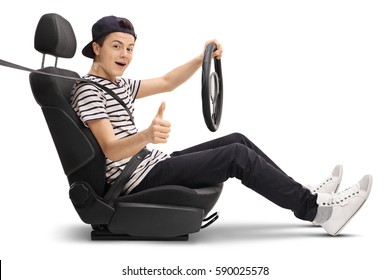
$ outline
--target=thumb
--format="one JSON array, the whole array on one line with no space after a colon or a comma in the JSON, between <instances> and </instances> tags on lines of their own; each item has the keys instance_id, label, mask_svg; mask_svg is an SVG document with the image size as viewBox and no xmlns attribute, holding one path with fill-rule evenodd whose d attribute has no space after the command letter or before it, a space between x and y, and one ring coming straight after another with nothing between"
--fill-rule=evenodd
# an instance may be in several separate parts
<instances>
[{"instance_id":1,"label":"thumb","mask_svg":"<svg viewBox=\"0 0 390 280\"><path fill-rule=\"evenodd\" d=\"M163 115L166 105L166 103L164 102L162 102L158 110L158 112L156 116L162 119L163 119Z\"/></svg>"}]
</instances>

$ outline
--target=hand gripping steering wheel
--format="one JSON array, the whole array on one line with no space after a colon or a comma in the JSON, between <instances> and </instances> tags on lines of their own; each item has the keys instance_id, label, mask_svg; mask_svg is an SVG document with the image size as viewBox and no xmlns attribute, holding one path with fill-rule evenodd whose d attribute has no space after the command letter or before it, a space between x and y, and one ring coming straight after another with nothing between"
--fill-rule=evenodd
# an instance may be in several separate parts
<instances>
[{"instance_id":1,"label":"hand gripping steering wheel","mask_svg":"<svg viewBox=\"0 0 390 280\"><path fill-rule=\"evenodd\" d=\"M202 106L204 119L207 126L210 131L214 132L218 129L221 119L222 114L223 94L223 84L221 64L221 59L214 59L212 55L216 49L216 45L213 43L211 43L206 47L202 65ZM213 72L212 67L214 70Z\"/></svg>"}]
</instances>

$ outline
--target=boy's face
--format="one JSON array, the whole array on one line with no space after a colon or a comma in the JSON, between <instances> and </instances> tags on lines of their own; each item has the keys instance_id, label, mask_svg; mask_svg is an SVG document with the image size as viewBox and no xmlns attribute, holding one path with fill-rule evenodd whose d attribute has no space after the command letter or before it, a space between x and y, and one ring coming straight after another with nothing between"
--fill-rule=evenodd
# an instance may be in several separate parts
<instances>
[{"instance_id":1,"label":"boy's face","mask_svg":"<svg viewBox=\"0 0 390 280\"><path fill-rule=\"evenodd\" d=\"M131 34L119 32L115 32L107 35L104 42L102 46L100 46L94 42L93 47L95 54L94 64L98 67L94 70L96 70L99 76L110 80L114 82L117 77L122 76L125 70L126 70L132 59L133 51L135 43L135 38Z\"/></svg>"}]
</instances>

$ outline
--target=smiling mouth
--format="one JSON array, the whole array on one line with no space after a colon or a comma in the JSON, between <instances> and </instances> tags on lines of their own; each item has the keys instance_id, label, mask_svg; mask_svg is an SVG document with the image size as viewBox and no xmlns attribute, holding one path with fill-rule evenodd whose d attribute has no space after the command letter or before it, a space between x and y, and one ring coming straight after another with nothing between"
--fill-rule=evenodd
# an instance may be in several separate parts
<instances>
[{"instance_id":1,"label":"smiling mouth","mask_svg":"<svg viewBox=\"0 0 390 280\"><path fill-rule=\"evenodd\" d=\"M126 64L127 63L115 62L117 65L124 67Z\"/></svg>"}]
</instances>

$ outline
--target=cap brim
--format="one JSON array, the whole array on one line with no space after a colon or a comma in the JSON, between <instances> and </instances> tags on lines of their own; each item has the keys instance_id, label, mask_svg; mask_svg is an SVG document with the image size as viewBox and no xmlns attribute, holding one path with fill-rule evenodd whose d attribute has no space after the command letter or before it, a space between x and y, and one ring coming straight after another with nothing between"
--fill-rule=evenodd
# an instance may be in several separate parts
<instances>
[{"instance_id":1,"label":"cap brim","mask_svg":"<svg viewBox=\"0 0 390 280\"><path fill-rule=\"evenodd\" d=\"M93 41L92 41L84 47L82 51L82 54L87 57L92 59L96 56L95 55L93 51L93 48L92 47Z\"/></svg>"}]
</instances>

